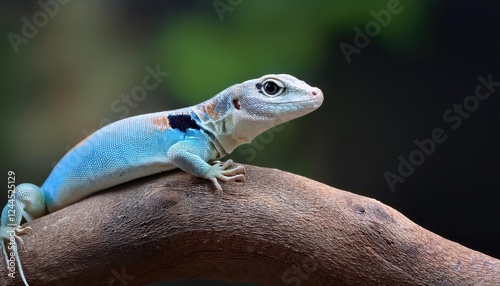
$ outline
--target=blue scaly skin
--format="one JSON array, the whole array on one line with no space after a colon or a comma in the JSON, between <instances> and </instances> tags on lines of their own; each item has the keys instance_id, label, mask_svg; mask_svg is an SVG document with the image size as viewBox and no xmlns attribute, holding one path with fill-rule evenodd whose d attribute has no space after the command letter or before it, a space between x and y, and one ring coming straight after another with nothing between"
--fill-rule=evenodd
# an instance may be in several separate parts
<instances>
[{"instance_id":1,"label":"blue scaly skin","mask_svg":"<svg viewBox=\"0 0 500 286\"><path fill-rule=\"evenodd\" d=\"M63 208L102 190L142 177L174 169L179 168L195 176L210 180L218 191L222 191L219 181L244 181L244 166L235 166L231 159L224 163L215 160L212 165L207 162L221 158L230 153L241 144L250 143L256 136L273 127L311 112L319 107L323 101L323 95L320 89L311 86L290 75L268 75L231 86L214 97L195 106L171 111L165 111L126 118L108 125L89 136L68 152L57 164L41 187L26 183L16 186L13 203L5 206L2 212L0 231L1 238L5 241L14 240L14 247L23 246L21 235L30 231L31 227L22 228L20 224L23 216L28 222ZM14 249L14 257L17 263L20 275L27 286L17 252ZM3 253L8 266L10 259L2 242Z\"/></svg>"}]
</instances>

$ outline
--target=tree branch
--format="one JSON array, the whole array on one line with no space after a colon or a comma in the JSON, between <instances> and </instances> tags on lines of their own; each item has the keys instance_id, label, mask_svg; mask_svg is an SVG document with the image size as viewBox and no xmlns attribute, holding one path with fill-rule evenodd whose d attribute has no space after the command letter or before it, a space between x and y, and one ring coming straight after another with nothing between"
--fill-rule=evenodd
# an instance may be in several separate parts
<instances>
[{"instance_id":1,"label":"tree branch","mask_svg":"<svg viewBox=\"0 0 500 286\"><path fill-rule=\"evenodd\" d=\"M19 253L27 279L33 285L132 285L155 281L185 279L210 279L259 283L265 285L500 285L500 261L445 239L420 227L393 209L375 200L333 188L300 176L273 169L247 166L247 183L225 183L222 198L215 192L211 183L180 171L173 171L127 183L96 195L32 222L33 232L23 236L26 248ZM1 267L0 285L21 285L19 275L14 279L8 277L5 267Z\"/></svg>"}]
</instances>

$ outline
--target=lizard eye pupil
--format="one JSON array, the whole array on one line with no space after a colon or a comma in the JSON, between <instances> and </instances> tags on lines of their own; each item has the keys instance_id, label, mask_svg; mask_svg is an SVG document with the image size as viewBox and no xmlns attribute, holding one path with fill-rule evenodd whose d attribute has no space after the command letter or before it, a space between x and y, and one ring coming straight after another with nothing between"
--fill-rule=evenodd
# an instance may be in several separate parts
<instances>
[{"instance_id":1,"label":"lizard eye pupil","mask_svg":"<svg viewBox=\"0 0 500 286\"><path fill-rule=\"evenodd\" d=\"M265 91L269 94L272 95L278 92L279 88L274 82L268 82L264 84Z\"/></svg>"},{"instance_id":2,"label":"lizard eye pupil","mask_svg":"<svg viewBox=\"0 0 500 286\"><path fill-rule=\"evenodd\" d=\"M262 90L266 95L275 97L282 93L282 92L284 89L283 85L276 81L271 79L266 81L262 84Z\"/></svg>"}]
</instances>

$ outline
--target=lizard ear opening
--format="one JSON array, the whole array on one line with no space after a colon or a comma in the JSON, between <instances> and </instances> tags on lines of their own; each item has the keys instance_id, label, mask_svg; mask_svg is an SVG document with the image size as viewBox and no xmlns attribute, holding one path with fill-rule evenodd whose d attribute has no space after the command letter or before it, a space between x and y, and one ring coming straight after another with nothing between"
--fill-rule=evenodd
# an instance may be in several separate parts
<instances>
[{"instance_id":1,"label":"lizard ear opening","mask_svg":"<svg viewBox=\"0 0 500 286\"><path fill-rule=\"evenodd\" d=\"M240 110L240 108L241 108L239 99L234 99L233 98L232 103L235 109Z\"/></svg>"}]
</instances>

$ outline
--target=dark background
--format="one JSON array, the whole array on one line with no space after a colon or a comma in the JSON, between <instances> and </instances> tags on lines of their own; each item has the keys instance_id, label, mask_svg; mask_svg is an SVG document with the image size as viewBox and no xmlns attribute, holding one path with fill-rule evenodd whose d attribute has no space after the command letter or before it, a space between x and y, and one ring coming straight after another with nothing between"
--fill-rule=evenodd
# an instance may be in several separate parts
<instances>
[{"instance_id":1,"label":"dark background","mask_svg":"<svg viewBox=\"0 0 500 286\"><path fill-rule=\"evenodd\" d=\"M142 82L146 65L170 73L160 85L128 109L127 116L188 106L209 98L232 84L269 73L290 73L323 90L326 100L320 109L279 129L274 129L229 156L239 162L276 168L303 175L335 187L374 198L393 207L420 225L440 235L500 259L499 203L500 199L499 130L500 86L478 105L456 130L442 118L445 112L475 92L479 75L500 83L500 1L399 1L399 13L393 14L387 24L373 31L368 44L346 58L340 44L355 45L356 27L363 31L374 22L373 13L378 13L397 1L243 1L219 15L213 1L73 1L58 5L58 9L30 39L14 48L9 37L13 33L22 37L23 17L33 23L33 15L43 10L37 2L0 1L0 56L1 172L7 185L7 170L16 171L16 183L29 182L41 185L57 161L87 134L102 125L126 116L122 108L119 113L113 104ZM399 155L408 160L410 152L418 148L413 141L428 139L435 128L442 128L447 137L404 181L396 184L392 191L383 175L387 172L398 173Z\"/></svg>"}]
</instances>

